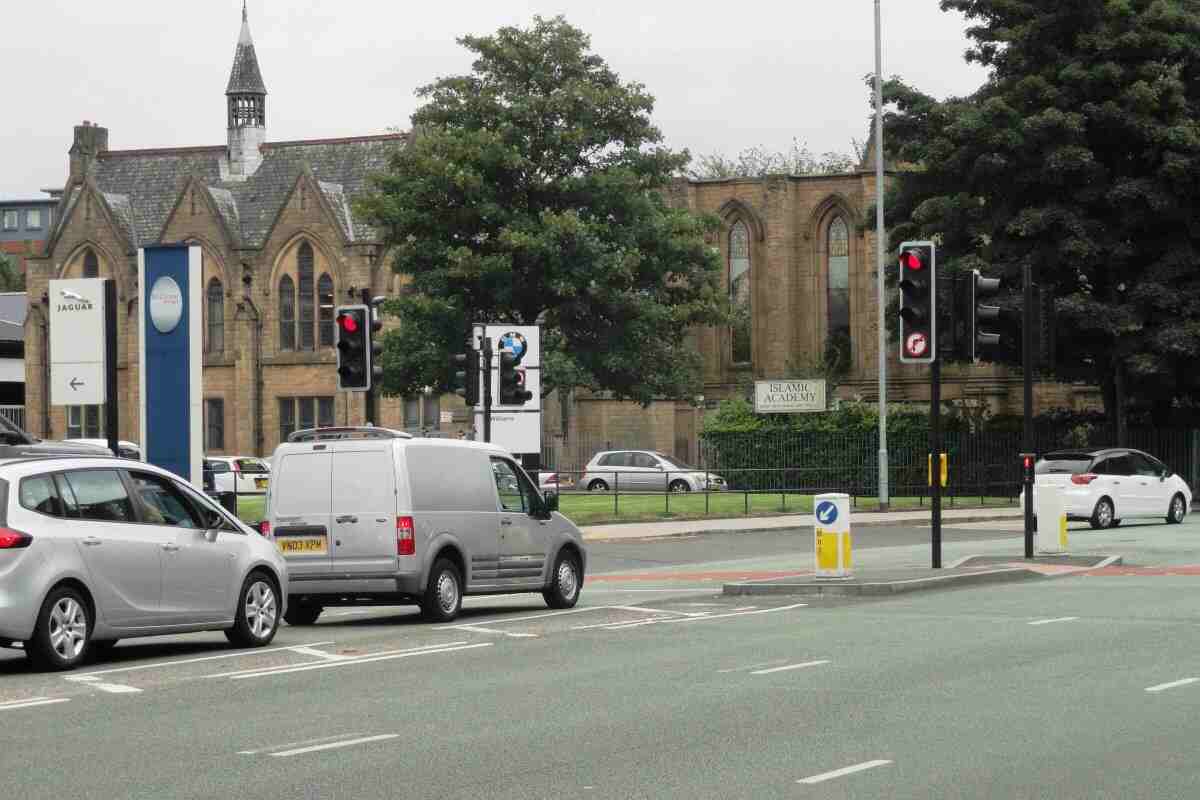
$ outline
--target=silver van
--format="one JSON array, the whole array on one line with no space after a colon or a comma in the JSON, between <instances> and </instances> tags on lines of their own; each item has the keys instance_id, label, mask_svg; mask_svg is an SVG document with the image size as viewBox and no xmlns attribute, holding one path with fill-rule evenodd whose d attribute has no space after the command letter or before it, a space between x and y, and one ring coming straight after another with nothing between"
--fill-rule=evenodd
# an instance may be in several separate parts
<instances>
[{"instance_id":1,"label":"silver van","mask_svg":"<svg viewBox=\"0 0 1200 800\"><path fill-rule=\"evenodd\" d=\"M510 454L498 446L455 440L415 438L402 432L367 426L363 428L326 428L297 432L275 450L264 527L288 562L289 600L285 620L292 625L312 624L328 606L416 603L430 621L450 621L458 615L464 594L541 592L551 608L571 608L580 596L587 557L579 528L557 512L557 493L541 493Z\"/></svg>"}]
</instances>

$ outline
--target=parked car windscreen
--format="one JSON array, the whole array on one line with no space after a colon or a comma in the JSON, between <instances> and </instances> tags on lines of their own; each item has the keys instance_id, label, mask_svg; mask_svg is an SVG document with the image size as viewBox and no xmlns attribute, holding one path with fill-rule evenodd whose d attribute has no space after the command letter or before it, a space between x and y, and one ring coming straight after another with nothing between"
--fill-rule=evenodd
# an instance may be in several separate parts
<instances>
[{"instance_id":1,"label":"parked car windscreen","mask_svg":"<svg viewBox=\"0 0 1200 800\"><path fill-rule=\"evenodd\" d=\"M1046 456L1035 465L1035 474L1078 474L1086 472L1093 459L1091 455L1084 453L1051 453Z\"/></svg>"}]
</instances>

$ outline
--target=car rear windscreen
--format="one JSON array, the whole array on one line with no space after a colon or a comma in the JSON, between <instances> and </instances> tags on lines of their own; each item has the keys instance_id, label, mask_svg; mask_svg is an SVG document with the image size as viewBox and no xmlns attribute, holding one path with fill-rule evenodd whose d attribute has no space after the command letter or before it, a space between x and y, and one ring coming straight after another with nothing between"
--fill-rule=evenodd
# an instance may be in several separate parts
<instances>
[{"instance_id":1,"label":"car rear windscreen","mask_svg":"<svg viewBox=\"0 0 1200 800\"><path fill-rule=\"evenodd\" d=\"M1090 454L1082 453L1051 453L1035 464L1035 474L1078 474L1086 472L1093 459Z\"/></svg>"}]
</instances>

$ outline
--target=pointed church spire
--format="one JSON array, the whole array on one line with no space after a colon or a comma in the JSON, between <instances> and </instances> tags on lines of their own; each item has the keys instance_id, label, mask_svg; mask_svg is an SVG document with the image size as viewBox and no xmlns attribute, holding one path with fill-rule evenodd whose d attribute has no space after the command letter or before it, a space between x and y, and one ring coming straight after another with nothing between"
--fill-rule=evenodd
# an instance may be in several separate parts
<instances>
[{"instance_id":1,"label":"pointed church spire","mask_svg":"<svg viewBox=\"0 0 1200 800\"><path fill-rule=\"evenodd\" d=\"M266 95L267 94L256 56L253 40L249 29L247 7L243 4L242 23L230 77L226 92L227 95L244 94Z\"/></svg>"},{"instance_id":2,"label":"pointed church spire","mask_svg":"<svg viewBox=\"0 0 1200 800\"><path fill-rule=\"evenodd\" d=\"M266 89L257 60L248 22L247 6L243 0L242 23L227 89L229 155L228 156L229 178L241 179L254 174L262 160L260 148L265 140L266 118Z\"/></svg>"}]
</instances>

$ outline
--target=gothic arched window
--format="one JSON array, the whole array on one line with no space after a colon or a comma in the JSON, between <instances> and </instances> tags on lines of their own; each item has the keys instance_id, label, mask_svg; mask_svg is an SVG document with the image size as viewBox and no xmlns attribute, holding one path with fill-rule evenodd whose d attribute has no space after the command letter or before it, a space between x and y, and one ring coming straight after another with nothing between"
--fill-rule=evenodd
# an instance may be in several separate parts
<instances>
[{"instance_id":1,"label":"gothic arched window","mask_svg":"<svg viewBox=\"0 0 1200 800\"><path fill-rule=\"evenodd\" d=\"M83 262L83 273L82 277L87 278L95 278L99 277L99 266L98 259L95 252L90 248L85 251Z\"/></svg>"},{"instance_id":2,"label":"gothic arched window","mask_svg":"<svg viewBox=\"0 0 1200 800\"><path fill-rule=\"evenodd\" d=\"M296 346L295 306L296 302L295 286L290 276L284 275L279 282L278 304L279 310L279 350L294 350Z\"/></svg>"},{"instance_id":3,"label":"gothic arched window","mask_svg":"<svg viewBox=\"0 0 1200 800\"><path fill-rule=\"evenodd\" d=\"M843 373L849 368L851 356L851 344L849 265L849 236L847 224L842 216L836 216L829 224L827 236L827 258L828 278L827 287L828 329L826 347L826 361L837 373Z\"/></svg>"},{"instance_id":4,"label":"gothic arched window","mask_svg":"<svg viewBox=\"0 0 1200 800\"><path fill-rule=\"evenodd\" d=\"M729 236L729 292L732 308L733 320L731 328L731 355L733 363L748 364L752 359L752 316L750 243L749 230L744 222L738 221L732 226Z\"/></svg>"},{"instance_id":5,"label":"gothic arched window","mask_svg":"<svg viewBox=\"0 0 1200 800\"><path fill-rule=\"evenodd\" d=\"M319 347L333 347L335 343L334 312L334 289L333 282L328 273L323 273L320 277L317 284L319 329Z\"/></svg>"},{"instance_id":6,"label":"gothic arched window","mask_svg":"<svg viewBox=\"0 0 1200 800\"><path fill-rule=\"evenodd\" d=\"M222 353L224 349L224 294L221 281L214 277L209 282L206 294L206 352L216 354Z\"/></svg>"},{"instance_id":7,"label":"gothic arched window","mask_svg":"<svg viewBox=\"0 0 1200 800\"><path fill-rule=\"evenodd\" d=\"M314 257L312 246L307 242L302 242L297 252L297 276L299 307L299 350L315 350L314 328L315 316Z\"/></svg>"}]
</instances>

